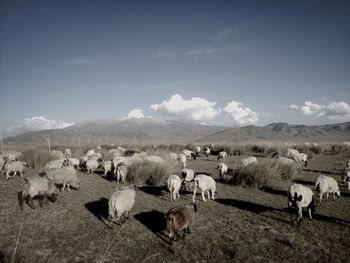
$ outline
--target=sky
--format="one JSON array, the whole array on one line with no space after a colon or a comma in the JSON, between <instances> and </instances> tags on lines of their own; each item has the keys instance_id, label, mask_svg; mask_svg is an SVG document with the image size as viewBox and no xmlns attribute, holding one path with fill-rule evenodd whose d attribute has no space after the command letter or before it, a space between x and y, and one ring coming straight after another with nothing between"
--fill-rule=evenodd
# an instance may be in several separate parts
<instances>
[{"instance_id":1,"label":"sky","mask_svg":"<svg viewBox=\"0 0 350 263\"><path fill-rule=\"evenodd\" d=\"M350 121L350 1L159 1L30 1L2 0L0 4L0 131L5 134L22 129L61 128L80 121L104 118L152 117L161 120L182 119L192 122L227 126L264 125L273 122L282 122L310 125Z\"/></svg>"}]
</instances>

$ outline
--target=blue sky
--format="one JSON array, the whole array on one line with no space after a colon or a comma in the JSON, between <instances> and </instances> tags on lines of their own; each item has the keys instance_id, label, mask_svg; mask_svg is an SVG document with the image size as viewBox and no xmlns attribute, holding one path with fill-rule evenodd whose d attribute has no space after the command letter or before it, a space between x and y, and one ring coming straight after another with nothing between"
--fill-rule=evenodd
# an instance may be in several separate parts
<instances>
[{"instance_id":1,"label":"blue sky","mask_svg":"<svg viewBox=\"0 0 350 263\"><path fill-rule=\"evenodd\" d=\"M316 124L350 121L350 1L132 1L123 2L113 1L1 1L0 13L0 128L3 132L26 121L30 127L33 117L43 117L49 127L53 122L75 123L84 120L111 117L122 118L135 109L141 110L135 116L152 116L159 119L184 119L195 122L234 126L253 124L262 125L273 122Z\"/></svg>"}]
</instances>

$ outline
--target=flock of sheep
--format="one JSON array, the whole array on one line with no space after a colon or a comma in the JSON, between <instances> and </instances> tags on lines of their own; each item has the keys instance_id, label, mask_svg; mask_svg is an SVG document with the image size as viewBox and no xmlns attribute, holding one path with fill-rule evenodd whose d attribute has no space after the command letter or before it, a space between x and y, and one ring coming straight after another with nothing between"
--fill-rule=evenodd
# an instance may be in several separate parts
<instances>
[{"instance_id":1,"label":"flock of sheep","mask_svg":"<svg viewBox=\"0 0 350 263\"><path fill-rule=\"evenodd\" d=\"M44 176L37 176L24 179L24 186L21 196L22 200L21 209L24 200L34 209L33 197L38 196L40 205L49 200L53 202L57 199L56 185L62 185L61 191L72 188L79 189L81 183L77 175L78 168L87 173L92 173L101 166L104 170L104 177L109 173L119 182L125 183L128 169L133 162L146 161L157 163L161 163L165 161L179 161L182 167L181 177L175 174L170 175L167 180L167 187L170 193L170 202L180 197L180 189L189 187L193 190L192 205L178 206L170 209L166 215L167 221L167 232L171 241L175 238L176 234L182 231L185 238L185 233L190 233L189 227L194 222L194 215L197 210L195 199L198 188L201 192L203 201L206 201L205 193L208 199L215 200L216 182L211 176L204 174L196 174L194 170L185 167L187 160L196 160L202 150L199 146L193 151L185 149L181 154L169 153L165 160L159 156L149 155L145 152L135 153L131 156L125 156L126 149L120 147L108 151L108 154L113 157L109 160L104 160L100 152L93 150L88 151L84 157L80 160L72 158L70 148L63 152L54 150L49 153L56 159L45 164ZM111 194L108 204L108 221L120 224L125 222L135 202L136 192L134 186L125 186ZM315 199L313 191L309 188L300 184L293 184L288 191L288 207L290 208L292 221L292 209L298 209L297 221L300 225L302 218L302 208L307 208L310 219L315 211ZM23 153L11 151L0 155L0 169L6 171L6 180L18 174L23 177L22 173L27 164L18 160L23 158ZM315 181L315 188L319 193L320 203L324 194L340 197L339 185L333 178L320 174ZM294 149L287 149L287 157L291 156L293 160L282 156L276 159L285 165L307 165L307 155ZM217 158L219 163L217 167L221 180L225 175L230 174L230 169L225 163L227 156L226 151L220 151ZM243 159L240 164L242 168L258 162L257 158L252 156ZM350 160L349 160L343 182L350 188ZM204 154L209 156L213 148L213 144L203 150Z\"/></svg>"}]
</instances>

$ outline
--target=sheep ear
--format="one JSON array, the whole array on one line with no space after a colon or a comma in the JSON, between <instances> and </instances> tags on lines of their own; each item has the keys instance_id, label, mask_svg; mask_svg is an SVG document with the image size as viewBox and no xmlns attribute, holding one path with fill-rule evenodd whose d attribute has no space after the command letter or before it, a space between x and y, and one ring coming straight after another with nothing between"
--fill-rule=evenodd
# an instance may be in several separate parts
<instances>
[{"instance_id":1,"label":"sheep ear","mask_svg":"<svg viewBox=\"0 0 350 263\"><path fill-rule=\"evenodd\" d=\"M301 201L303 196L301 194L299 197L298 195L297 201Z\"/></svg>"}]
</instances>

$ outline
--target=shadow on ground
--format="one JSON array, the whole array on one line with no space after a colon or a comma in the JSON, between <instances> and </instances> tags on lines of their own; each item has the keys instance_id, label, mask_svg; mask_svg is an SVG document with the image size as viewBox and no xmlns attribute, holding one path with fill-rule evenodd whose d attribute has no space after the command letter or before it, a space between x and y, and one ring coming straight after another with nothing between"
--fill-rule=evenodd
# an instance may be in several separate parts
<instances>
[{"instance_id":1,"label":"shadow on ground","mask_svg":"<svg viewBox=\"0 0 350 263\"><path fill-rule=\"evenodd\" d=\"M85 204L86 209L89 211L97 218L109 227L111 227L106 223L105 219L106 221L108 217L108 201L110 201L106 198L101 198L97 200L89 202Z\"/></svg>"},{"instance_id":2,"label":"shadow on ground","mask_svg":"<svg viewBox=\"0 0 350 263\"><path fill-rule=\"evenodd\" d=\"M156 186L141 186L143 187L139 187L139 191L140 190L148 194L153 195L158 197L163 195L163 191L166 191L166 188L164 186L160 187Z\"/></svg>"},{"instance_id":3,"label":"shadow on ground","mask_svg":"<svg viewBox=\"0 0 350 263\"><path fill-rule=\"evenodd\" d=\"M166 221L165 214L157 210L151 210L153 211L146 212L142 212L135 215L134 218L144 225L145 226L157 236L161 239L167 243L169 243L169 242L164 233L164 231L166 228Z\"/></svg>"}]
</instances>

